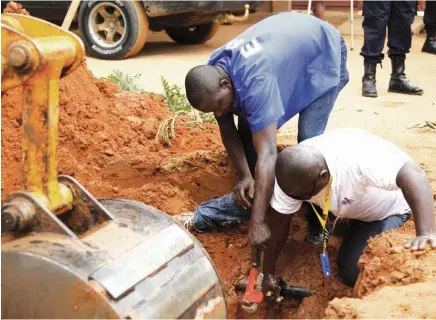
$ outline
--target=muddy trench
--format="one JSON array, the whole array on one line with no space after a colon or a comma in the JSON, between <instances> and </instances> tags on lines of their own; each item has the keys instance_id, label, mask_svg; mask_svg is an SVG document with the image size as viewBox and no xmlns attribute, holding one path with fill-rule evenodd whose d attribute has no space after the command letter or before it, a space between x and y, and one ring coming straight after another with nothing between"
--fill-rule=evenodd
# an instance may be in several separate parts
<instances>
[{"instance_id":1,"label":"muddy trench","mask_svg":"<svg viewBox=\"0 0 436 320\"><path fill-rule=\"evenodd\" d=\"M266 311L263 305L253 314L246 313L240 306L241 296L234 291L235 284L247 277L249 272L250 250L247 235L248 229L247 225L212 233L195 234L210 255L219 273L227 299L230 318L322 318L329 301L336 297L351 296L351 288L344 285L335 277L336 273L335 259L340 242L338 238L332 237L328 248L334 277L324 282L319 257L322 247L303 243L307 230L307 221L302 217L295 217L292 222L292 230L283 253L278 264L278 275L290 284L303 286L316 290L316 294L309 298L305 298L300 306L296 307L296 301L289 301L279 310ZM141 200L140 193L147 194L161 190L152 202L142 197L145 203L156 206L171 215L194 209L197 205L214 197L218 197L230 192L237 180L225 152L221 151L190 152L182 157L171 158L154 169L146 168L141 171L141 164L137 164L133 167L119 166L104 169L102 173L105 182L120 189L118 197L125 197L136 200Z\"/></svg>"},{"instance_id":2,"label":"muddy trench","mask_svg":"<svg viewBox=\"0 0 436 320\"><path fill-rule=\"evenodd\" d=\"M201 242L213 261L221 278L228 304L229 318L326 318L374 317L378 314L389 316L384 310L374 311L372 305L378 306L373 295L379 298L386 294L388 301L394 292L402 297L399 301L403 301L415 290L430 291L436 275L436 255L430 249L420 253L412 253L402 248L402 243L414 234L413 220L408 222L398 230L385 233L380 237L371 240L359 263L361 275L354 289L343 284L337 275L336 257L341 243L340 236L330 236L328 251L332 273L330 278L324 279L319 258L323 247L305 243L304 239L307 232L307 222L304 217L296 216L292 219L291 232L278 262L277 275L283 278L288 284L304 286L317 292L312 296L305 298L299 307L295 301L285 301L279 310L267 310L261 305L256 312L251 314L245 312L241 307L242 296L234 290L235 284L248 276L250 261L250 248L247 236L248 226L244 225L214 233L193 233ZM135 192L146 189L150 191L158 189L158 194L148 202L143 198L144 202L165 210L170 215L192 210L202 202L231 192L236 179L227 155L221 150L188 153L182 156L169 159L147 173L137 171L138 165L134 168L122 167L104 169L106 182L120 189L120 196L142 201ZM404 311L400 302L393 302L394 306L390 308L391 314L408 315L426 314L425 302L418 302L421 309L415 310L411 308ZM391 286L404 286L403 291L397 291ZM415 288L415 283L424 282ZM402 310L399 314L396 307ZM429 300L433 295L427 295Z\"/></svg>"}]
</instances>

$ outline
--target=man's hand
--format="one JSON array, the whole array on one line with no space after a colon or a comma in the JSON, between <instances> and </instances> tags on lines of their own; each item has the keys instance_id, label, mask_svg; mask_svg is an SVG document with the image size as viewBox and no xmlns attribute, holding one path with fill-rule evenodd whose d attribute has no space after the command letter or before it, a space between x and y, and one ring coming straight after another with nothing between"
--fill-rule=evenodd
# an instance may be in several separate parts
<instances>
[{"instance_id":1,"label":"man's hand","mask_svg":"<svg viewBox=\"0 0 436 320\"><path fill-rule=\"evenodd\" d=\"M254 191L255 183L254 179L250 176L245 177L239 181L239 183L234 187L233 191L234 195L234 199L239 206L245 209L246 209L252 206L250 202L246 197L246 192L252 200L254 196Z\"/></svg>"},{"instance_id":2,"label":"man's hand","mask_svg":"<svg viewBox=\"0 0 436 320\"><path fill-rule=\"evenodd\" d=\"M264 277L262 285L262 290L264 294L264 299L265 303L269 304L280 303L283 299L283 298L280 294L281 288L280 290L279 281L276 277L271 274L268 274L264 276Z\"/></svg>"},{"instance_id":3,"label":"man's hand","mask_svg":"<svg viewBox=\"0 0 436 320\"><path fill-rule=\"evenodd\" d=\"M432 232L432 233L423 234L416 237L407 241L404 246L407 249L411 249L412 251L423 250L424 250L428 242L430 245L432 249L436 249L436 233Z\"/></svg>"},{"instance_id":4,"label":"man's hand","mask_svg":"<svg viewBox=\"0 0 436 320\"><path fill-rule=\"evenodd\" d=\"M428 242L434 250L436 247L435 217L434 210L434 201L430 186L424 170L409 160L402 168L401 168L397 176L396 181L402 192L414 216L414 221L417 237L406 242L405 248L411 248L412 251L423 250Z\"/></svg>"},{"instance_id":5,"label":"man's hand","mask_svg":"<svg viewBox=\"0 0 436 320\"><path fill-rule=\"evenodd\" d=\"M267 242L270 240L271 236L270 230L267 224L265 223L254 222L250 224L248 236L252 247L252 253L254 253L257 249L263 251L265 251L267 247Z\"/></svg>"}]
</instances>

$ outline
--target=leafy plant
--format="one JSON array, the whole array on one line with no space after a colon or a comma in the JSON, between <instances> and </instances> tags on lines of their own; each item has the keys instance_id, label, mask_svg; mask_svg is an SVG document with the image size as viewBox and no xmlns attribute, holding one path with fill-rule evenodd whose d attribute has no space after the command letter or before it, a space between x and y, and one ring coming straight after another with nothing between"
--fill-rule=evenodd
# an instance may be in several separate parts
<instances>
[{"instance_id":1,"label":"leafy plant","mask_svg":"<svg viewBox=\"0 0 436 320\"><path fill-rule=\"evenodd\" d=\"M135 92L144 93L148 93L142 89L139 88L135 82L140 78L142 74L138 73L132 76L121 71L117 69L114 69L111 74L108 75L108 77L103 77L102 79L115 83L119 84L121 89L124 90Z\"/></svg>"},{"instance_id":2,"label":"leafy plant","mask_svg":"<svg viewBox=\"0 0 436 320\"><path fill-rule=\"evenodd\" d=\"M204 113L197 110L192 107L189 102L186 96L183 92L183 88L177 85L178 84L170 85L169 83L165 78L161 77L161 80L164 91L164 95L165 101L169 107L172 111L177 112L190 116L194 121L194 122L199 124L204 123L215 123L216 121L214 116L210 113Z\"/></svg>"},{"instance_id":3,"label":"leafy plant","mask_svg":"<svg viewBox=\"0 0 436 320\"><path fill-rule=\"evenodd\" d=\"M180 111L188 113L190 112L192 108L186 96L182 91L182 88L176 84L172 85L171 86L165 78L161 77L161 81L164 91L165 102L167 103L169 107L172 111L176 112Z\"/></svg>"},{"instance_id":4,"label":"leafy plant","mask_svg":"<svg viewBox=\"0 0 436 320\"><path fill-rule=\"evenodd\" d=\"M164 91L164 98L170 109L176 113L176 115L163 121L160 126L156 135L156 139L160 139L166 146L171 146L170 138L175 138L174 127L176 116L181 114L190 117L193 121L186 123L186 125L192 128L198 127L204 130L203 123L215 123L216 120L212 113L204 113L197 110L191 106L186 96L183 92L183 88L177 85L178 84L170 85L169 83L165 78L161 77L161 80Z\"/></svg>"}]
</instances>

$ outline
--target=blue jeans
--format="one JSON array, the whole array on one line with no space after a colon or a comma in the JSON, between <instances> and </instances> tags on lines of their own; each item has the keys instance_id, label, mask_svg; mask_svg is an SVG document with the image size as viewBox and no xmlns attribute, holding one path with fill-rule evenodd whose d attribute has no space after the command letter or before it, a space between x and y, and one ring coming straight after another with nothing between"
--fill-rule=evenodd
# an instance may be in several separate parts
<instances>
[{"instance_id":1,"label":"blue jeans","mask_svg":"<svg viewBox=\"0 0 436 320\"><path fill-rule=\"evenodd\" d=\"M298 142L323 134L326 128L330 114L333 108L335 102L340 92L349 81L349 74L346 67L347 57L347 48L342 36L341 38L341 60L340 81L337 87L332 89L324 95L320 97L299 113L298 132Z\"/></svg>"},{"instance_id":2,"label":"blue jeans","mask_svg":"<svg viewBox=\"0 0 436 320\"><path fill-rule=\"evenodd\" d=\"M197 232L217 231L221 228L247 221L249 221L251 214L251 208L245 209L240 208L235 202L233 196L233 192L222 197L209 200L200 204L194 212L194 227Z\"/></svg>"}]
</instances>

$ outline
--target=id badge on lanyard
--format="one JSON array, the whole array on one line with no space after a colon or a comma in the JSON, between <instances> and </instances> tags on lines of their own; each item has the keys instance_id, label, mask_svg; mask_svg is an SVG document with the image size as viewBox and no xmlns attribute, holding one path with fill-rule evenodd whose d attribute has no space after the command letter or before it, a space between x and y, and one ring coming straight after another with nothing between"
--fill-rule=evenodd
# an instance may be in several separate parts
<instances>
[{"instance_id":1,"label":"id badge on lanyard","mask_svg":"<svg viewBox=\"0 0 436 320\"><path fill-rule=\"evenodd\" d=\"M331 183L332 181L330 176L328 183L324 201L323 212L323 218L320 216L312 204L312 207L320 222L323 228L324 232L327 226L328 214L328 213L330 205L330 195ZM323 251L320 255L320 257L322 268L323 274L325 278L329 277L331 275L331 271L328 254L326 250L327 244L327 239L324 239L323 246Z\"/></svg>"}]
</instances>

